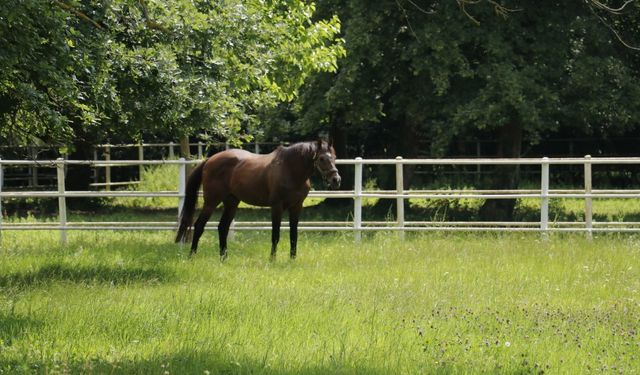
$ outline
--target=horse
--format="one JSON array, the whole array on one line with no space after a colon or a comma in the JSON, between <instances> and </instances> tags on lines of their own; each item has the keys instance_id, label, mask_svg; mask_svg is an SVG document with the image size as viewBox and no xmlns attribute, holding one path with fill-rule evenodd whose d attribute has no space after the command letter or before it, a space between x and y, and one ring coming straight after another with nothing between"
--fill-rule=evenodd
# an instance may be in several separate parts
<instances>
[{"instance_id":1,"label":"horse","mask_svg":"<svg viewBox=\"0 0 640 375\"><path fill-rule=\"evenodd\" d=\"M290 258L295 260L297 252L298 224L304 201L311 187L309 177L317 170L326 184L333 189L339 189L341 178L335 164L336 154L331 142L317 141L296 143L288 147L280 146L270 154L260 155L238 149L231 149L219 152L200 163L190 174L187 181L184 202L180 215L180 222L175 241L183 244L190 235L200 184L203 188L204 204L198 217L194 224L190 256L196 254L199 240L210 217L217 206L222 202L224 207L218 227L220 258L223 262L227 256L227 236L238 206L241 201L256 206L271 207L272 235L271 260L275 260L277 247L280 237L280 229L283 212L288 210L290 230Z\"/></svg>"}]
</instances>

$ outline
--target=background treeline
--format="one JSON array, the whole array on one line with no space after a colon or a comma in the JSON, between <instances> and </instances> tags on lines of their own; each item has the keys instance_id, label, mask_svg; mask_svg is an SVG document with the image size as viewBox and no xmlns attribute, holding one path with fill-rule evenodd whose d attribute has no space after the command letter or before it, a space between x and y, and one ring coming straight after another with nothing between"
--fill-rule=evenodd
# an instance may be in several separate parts
<instances>
[{"instance_id":1,"label":"background treeline","mask_svg":"<svg viewBox=\"0 0 640 375\"><path fill-rule=\"evenodd\" d=\"M339 142L341 152L410 157L421 155L442 156L455 153L461 143L481 139L498 141L494 156L517 156L548 138L606 138L632 134L640 117L640 51L627 43L640 44L640 8L637 3L623 14L615 15L581 2L522 1L483 2L442 1L436 2L397 1L369 2L353 1L327 1L319 3L321 12L339 15L348 55L340 60L338 74L315 74L303 88L295 118L299 126L292 125L286 132L328 129Z\"/></svg>"},{"instance_id":2,"label":"background treeline","mask_svg":"<svg viewBox=\"0 0 640 375\"><path fill-rule=\"evenodd\" d=\"M457 156L478 154L468 145L476 145L477 140L489 140L481 150L481 156L512 157L545 155L557 156L593 154L620 155L636 148L640 118L640 51L633 46L640 45L640 7L636 3L615 13L600 3L548 1L513 1L491 2L389 0L372 2L335 0L319 2L319 15L337 14L341 21L347 55L338 61L338 74L315 74L303 88L298 102L274 115L272 130L283 129L283 135L297 131L302 136L326 128L336 141L339 155L379 157ZM489 178L479 188L517 188L520 175L516 167L494 168ZM486 202L481 211L481 217L509 219L516 201L496 200ZM558 149L548 140L557 138L596 139L587 147ZM610 142L614 137L637 138L633 140ZM291 111L288 123L281 120ZM384 178L379 178L379 184L385 185Z\"/></svg>"},{"instance_id":3,"label":"background treeline","mask_svg":"<svg viewBox=\"0 0 640 375\"><path fill-rule=\"evenodd\" d=\"M638 2L483 0L383 0L257 1L49 0L5 0L0 7L0 141L5 145L62 144L70 158L89 159L93 143L164 140L224 140L236 145L252 139L294 141L328 135L334 140L339 157L497 156L504 157L581 154L633 154L640 119L640 6ZM520 181L517 169L501 169L492 174L485 187L516 187ZM490 217L512 210L508 200L505 207L487 207ZM580 147L566 150L548 141L560 138ZM79 171L77 181L88 181L87 176ZM379 176L378 183L384 187L386 178Z\"/></svg>"}]
</instances>

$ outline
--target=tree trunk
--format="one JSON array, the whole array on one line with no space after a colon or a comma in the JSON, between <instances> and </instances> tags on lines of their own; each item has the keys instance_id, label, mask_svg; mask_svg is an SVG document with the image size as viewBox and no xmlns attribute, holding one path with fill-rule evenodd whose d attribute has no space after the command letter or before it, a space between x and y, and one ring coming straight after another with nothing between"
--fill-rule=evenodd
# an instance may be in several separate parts
<instances>
[{"instance_id":1,"label":"tree trunk","mask_svg":"<svg viewBox=\"0 0 640 375\"><path fill-rule=\"evenodd\" d=\"M180 138L180 157L189 160L191 157L189 142L189 135L185 135ZM194 166L190 164L189 163L186 167L186 175L185 179L189 179L188 178Z\"/></svg>"},{"instance_id":2,"label":"tree trunk","mask_svg":"<svg viewBox=\"0 0 640 375\"><path fill-rule=\"evenodd\" d=\"M503 126L500 130L498 148L498 157L509 158L517 158L521 156L523 131L522 126L519 122L512 122ZM513 220L513 212L516 203L516 199L487 199L479 211L479 219L489 221L509 221ZM517 189L519 180L519 171L520 167L517 165L500 165L495 168L495 175L490 185L490 189Z\"/></svg>"},{"instance_id":3,"label":"tree trunk","mask_svg":"<svg viewBox=\"0 0 640 375\"><path fill-rule=\"evenodd\" d=\"M405 115L400 121L400 126L397 131L398 136L394 141L392 148L396 156L400 156L404 159L409 159L416 158L418 154L418 141L419 137L417 131L416 121L413 121L409 115ZM379 176L386 176L386 178L379 178L378 181L379 188L386 190L396 190L396 178L395 165L393 170L388 170L383 174L379 174ZM384 212L395 211L396 203L396 199L380 199L375 206L376 212ZM415 165L403 165L403 189L409 189L415 170ZM405 206L408 206L408 201L404 200ZM382 168L389 168L389 166L385 166Z\"/></svg>"},{"instance_id":4,"label":"tree trunk","mask_svg":"<svg viewBox=\"0 0 640 375\"><path fill-rule=\"evenodd\" d=\"M70 190L87 191L92 180L92 173L91 166L87 165L68 165L67 168L65 178L65 189ZM82 137L77 137L74 141L71 152L67 155L69 160L93 160L93 149L92 144L82 139Z\"/></svg>"},{"instance_id":5,"label":"tree trunk","mask_svg":"<svg viewBox=\"0 0 640 375\"><path fill-rule=\"evenodd\" d=\"M186 135L180 138L180 157L187 159L191 157L189 142L189 137L190 136Z\"/></svg>"},{"instance_id":6,"label":"tree trunk","mask_svg":"<svg viewBox=\"0 0 640 375\"><path fill-rule=\"evenodd\" d=\"M90 188L90 184L93 179L93 173L91 165L68 165L66 170L65 179L65 189L68 191L88 191ZM93 145L82 136L75 138L72 150L68 155L68 160L93 160ZM100 206L100 200L97 198L68 198L67 202L69 209L78 209L82 210L94 208Z\"/></svg>"}]
</instances>

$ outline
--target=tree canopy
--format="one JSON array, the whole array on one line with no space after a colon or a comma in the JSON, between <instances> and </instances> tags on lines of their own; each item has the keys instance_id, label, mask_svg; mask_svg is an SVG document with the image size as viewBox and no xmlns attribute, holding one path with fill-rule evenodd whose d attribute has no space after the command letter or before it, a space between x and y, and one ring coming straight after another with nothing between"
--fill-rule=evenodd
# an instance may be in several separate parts
<instances>
[{"instance_id":1,"label":"tree canopy","mask_svg":"<svg viewBox=\"0 0 640 375\"><path fill-rule=\"evenodd\" d=\"M96 142L154 136L168 138L201 133L237 141L249 134L306 138L328 130L343 145L350 144L354 153L414 156L446 154L454 140L490 137L502 140L497 154L520 155L522 143L531 144L552 133L618 134L635 126L640 113L639 60L635 47L640 41L640 5L636 2L578 2L506 0L501 1L479 0L435 1L393 0L366 2L347 0L319 0L317 12L315 4L302 1L227 0L218 2L181 0L166 1L124 0L7 0L0 10L0 137L4 142L23 143L35 140Z\"/></svg>"},{"instance_id":2,"label":"tree canopy","mask_svg":"<svg viewBox=\"0 0 640 375\"><path fill-rule=\"evenodd\" d=\"M255 124L255 114L259 111L294 98L306 77L314 71L336 71L338 58L345 54L339 35L340 25L338 18L330 15L324 19L312 20L315 4L302 1L250 1L128 0L6 0L0 8L0 138L12 143L32 142L37 139L49 142L85 139L97 142L117 138L138 138L145 134L162 134L173 137L202 130L234 140L239 139Z\"/></svg>"},{"instance_id":3,"label":"tree canopy","mask_svg":"<svg viewBox=\"0 0 640 375\"><path fill-rule=\"evenodd\" d=\"M379 154L384 147L392 155L400 150L405 157L415 155L420 145L422 154L443 155L453 139L504 133L512 143L537 142L542 135L568 129L580 134L610 134L623 131L637 125L640 112L640 75L637 52L619 41L609 27L614 24L617 31L626 30L626 36L638 36L638 6L629 14L607 21L601 18L616 16L609 13L599 16L588 3L510 1L497 2L489 1L436 1L416 3L408 0L381 1L371 4L347 0L320 2L324 12L338 14L343 24L343 31L348 55L340 60L337 74L317 74L305 89L299 109L302 127L344 128L355 137L369 136L364 146ZM518 152L506 152L505 156L519 156ZM384 139L386 144L376 144L375 139Z\"/></svg>"}]
</instances>

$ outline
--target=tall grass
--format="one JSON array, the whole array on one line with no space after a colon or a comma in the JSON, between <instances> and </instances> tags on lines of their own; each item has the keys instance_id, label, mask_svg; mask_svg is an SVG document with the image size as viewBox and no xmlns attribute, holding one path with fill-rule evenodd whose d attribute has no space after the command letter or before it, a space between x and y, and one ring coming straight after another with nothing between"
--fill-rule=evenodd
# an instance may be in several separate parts
<instances>
[{"instance_id":1,"label":"tall grass","mask_svg":"<svg viewBox=\"0 0 640 375\"><path fill-rule=\"evenodd\" d=\"M131 190L157 192L162 191L178 191L178 187L179 165L150 165L143 168L140 179L139 184L133 185L129 188ZM112 199L111 205L115 206L137 208L154 209L173 208L177 207L177 199L166 197L120 197Z\"/></svg>"},{"instance_id":2,"label":"tall grass","mask_svg":"<svg viewBox=\"0 0 640 375\"><path fill-rule=\"evenodd\" d=\"M410 234L401 242L395 234L381 233L366 236L361 245L354 245L350 234L301 234L298 260L289 262L284 240L277 262L268 262L269 233L237 233L230 243L230 258L221 265L214 249L215 234L206 232L199 255L189 260L187 250L171 243L169 233L71 232L69 246L58 246L56 232L39 232L38 236L22 232L3 233L0 254L0 373L164 373L187 374L220 373L479 373L536 373L637 372L640 367L640 237L608 235L589 241L578 235L552 235L547 242L528 234L480 235Z\"/></svg>"}]
</instances>

